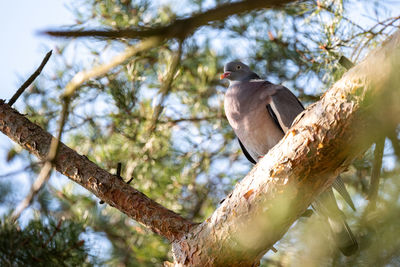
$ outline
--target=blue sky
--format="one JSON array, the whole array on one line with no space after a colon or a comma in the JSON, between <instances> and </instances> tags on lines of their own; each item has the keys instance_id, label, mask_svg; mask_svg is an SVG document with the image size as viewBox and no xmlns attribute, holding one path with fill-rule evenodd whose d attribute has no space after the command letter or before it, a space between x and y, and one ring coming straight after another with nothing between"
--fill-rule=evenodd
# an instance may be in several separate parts
<instances>
[{"instance_id":1,"label":"blue sky","mask_svg":"<svg viewBox=\"0 0 400 267\"><path fill-rule=\"evenodd\" d=\"M20 85L21 79L25 79L37 68L47 51L47 47L54 47L57 41L37 34L37 32L52 26L56 26L70 24L74 22L73 17L65 5L73 1L36 0L34 1L3 1L0 1L0 10L3 10L0 20L0 32L4 39L1 44L0 55L0 80L2 81L1 98L10 98L16 89Z\"/></svg>"},{"instance_id":2,"label":"blue sky","mask_svg":"<svg viewBox=\"0 0 400 267\"><path fill-rule=\"evenodd\" d=\"M69 0L56 0L12 1L0 0L0 10L3 10L0 20L0 31L2 38L0 49L0 81L1 79L0 99L9 99L24 80L31 75L38 66L46 53L60 43L60 40L54 39L39 35L38 32L45 29L57 27L74 23L74 19L68 8L75 1ZM5 164L5 151L14 144L2 134L0 134L0 175L15 170L19 169L27 163L16 162L11 165ZM22 189L18 198L21 199L25 196L30 186L26 175L22 174L13 179L13 183L19 183ZM361 14L362 7L352 9L351 13L360 18L360 22L366 26L370 24L367 18L363 17ZM400 0L394 0L393 2L393 13L399 13L400 9ZM51 63L43 69L45 73L50 70ZM390 159L386 158L386 165L394 164ZM22 106L20 100L16 105L17 108Z\"/></svg>"},{"instance_id":3,"label":"blue sky","mask_svg":"<svg viewBox=\"0 0 400 267\"><path fill-rule=\"evenodd\" d=\"M55 47L56 41L38 34L38 31L45 29L52 26L64 25L73 23L73 17L66 7L71 1L38 0L36 1L0 1L0 10L3 10L0 20L0 31L3 38L0 48L0 72L1 90L0 99L9 99L24 80L28 78L39 65L47 51ZM0 152L3 148L11 146L11 141L3 135L0 135ZM0 168L4 171L3 164L3 153L0 153ZM20 99L15 106L21 107ZM43 70L46 72L47 68Z\"/></svg>"},{"instance_id":4,"label":"blue sky","mask_svg":"<svg viewBox=\"0 0 400 267\"><path fill-rule=\"evenodd\" d=\"M48 0L26 1L3 1L0 1L0 10L3 10L0 20L0 31L3 38L0 48L0 72L1 90L0 99L9 99L23 82L31 75L40 64L45 54L57 44L57 40L42 36L38 34L39 31L53 26L71 24L74 22L73 17L67 7L72 1L68 0L60 1ZM0 133L0 175L7 173L13 170L17 170L26 165L27 163L17 161L10 165L5 162L5 152L14 144L5 136ZM22 191L18 198L24 197L31 184L26 182L27 176L23 174L16 176L12 181L21 184ZM22 106L21 99L19 99L16 104L17 109ZM44 72L50 69L46 65Z\"/></svg>"},{"instance_id":5,"label":"blue sky","mask_svg":"<svg viewBox=\"0 0 400 267\"><path fill-rule=\"evenodd\" d=\"M80 1L65 0L61 1L47 0L25 1L8 1L2 0L0 3L0 9L5 11L0 18L0 31L3 37L3 41L0 48L0 79L2 83L0 98L9 99L24 80L37 68L47 51L55 47L61 41L37 34L39 31L50 28L53 28L74 23L74 19L68 7ZM11 146L12 144L7 137L0 135L0 176L5 170L3 149ZM350 13L352 13L351 17L358 16L364 25L373 24L361 13L368 13L363 10L363 4L357 3ZM394 7L400 7L400 0L393 0L389 3ZM45 72L51 69L51 58L49 63L44 70ZM20 99L16 104L16 108L21 107ZM395 13L397 8L393 8L391 13Z\"/></svg>"}]
</instances>

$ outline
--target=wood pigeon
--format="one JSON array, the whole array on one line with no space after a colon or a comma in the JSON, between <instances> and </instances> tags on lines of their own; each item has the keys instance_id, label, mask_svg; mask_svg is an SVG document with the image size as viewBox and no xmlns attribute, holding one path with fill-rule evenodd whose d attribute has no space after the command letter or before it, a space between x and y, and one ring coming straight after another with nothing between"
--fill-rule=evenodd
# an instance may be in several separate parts
<instances>
[{"instance_id":1,"label":"wood pigeon","mask_svg":"<svg viewBox=\"0 0 400 267\"><path fill-rule=\"evenodd\" d=\"M303 105L291 91L282 85L277 85L267 81L263 80L245 64L241 62L230 62L225 65L221 79L227 78L230 83L229 87L225 95L224 103L225 113L230 124L238 138L240 146L249 161L255 164L274 146L280 141L291 126L296 116L304 110ZM335 242L344 255L348 256L355 253L358 249L358 245L356 240L345 220L344 215L338 207L331 187L315 199L312 205L318 214L326 217L332 231ZM354 205L347 191L341 178L339 176L332 185L344 198L349 205L354 209Z\"/></svg>"}]
</instances>

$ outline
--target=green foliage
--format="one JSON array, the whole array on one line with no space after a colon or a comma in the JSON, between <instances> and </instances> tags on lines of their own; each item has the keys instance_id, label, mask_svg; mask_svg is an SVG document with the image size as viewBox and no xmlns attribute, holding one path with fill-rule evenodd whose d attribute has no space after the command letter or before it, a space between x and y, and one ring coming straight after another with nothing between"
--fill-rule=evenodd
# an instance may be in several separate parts
<instances>
[{"instance_id":1,"label":"green foliage","mask_svg":"<svg viewBox=\"0 0 400 267\"><path fill-rule=\"evenodd\" d=\"M251 12L203 27L184 41L181 60L170 90L163 101L160 89L178 46L177 40L168 40L158 47L141 53L99 78L90 80L81 86L73 100L63 139L69 146L111 172L115 172L118 162L123 163L122 177L127 180L133 177L131 185L163 205L195 221L202 221L210 215L218 204L251 167L244 157L223 113L223 96L226 84L218 79L225 62L238 58L250 64L263 78L288 86L306 105L316 101L331 84L342 76L346 70L336 62L343 54L357 64L363 54L393 31L394 27L381 23L370 31L354 15L354 5L365 5L367 14L375 13L384 19L391 15L383 4L376 5L370 1L325 0L297 3L281 9ZM56 264L54 255L59 255L65 265L89 264L87 248L80 243L79 235L87 228L93 229L93 236L102 236L111 244L110 251L95 252L107 259L104 264L123 266L160 266L164 260L171 260L169 253L170 244L113 208L98 203L98 199L60 176L54 176L36 200L33 209L55 218L65 218L60 228L48 244L56 225L50 220L34 220L21 230L3 221L1 235L9 235L15 242L11 251L8 238L1 238L2 250L10 257L25 264L28 255L39 265L46 262ZM343 176L359 209L354 213L344 210L363 245L359 254L347 261L332 247L324 245L332 242L324 230L317 229L321 222L314 216L309 219L301 219L277 246L279 253L266 255L262 264L270 266L317 266L329 264L354 266L369 265L373 263L396 263L400 257L397 239L390 239L390 233L399 231L393 214L398 214L398 183L394 182L399 175L398 167L382 170L385 177L381 187L377 220L368 220L365 200L373 157L369 151L365 157L358 159ZM137 40L89 40L73 41L60 45L52 59L55 64L48 76L43 76L24 96L25 112L29 118L54 133L61 106L60 95L65 86L78 71L106 62L127 47L136 44ZM74 2L73 11L78 22L72 28L85 28L101 27L116 29L131 27L153 27L168 24L177 17L190 14L224 1L169 1L84 0ZM34 158L15 147L7 151L9 160L21 159L25 162L35 162ZM154 129L150 132L154 108L161 104L162 110ZM40 168L34 163L30 172L34 178ZM21 195L18 188L5 189L1 192L9 190ZM398 165L398 157L390 156ZM327 248L314 253L316 248Z\"/></svg>"},{"instance_id":2,"label":"green foliage","mask_svg":"<svg viewBox=\"0 0 400 267\"><path fill-rule=\"evenodd\" d=\"M28 225L22 229L14 223L10 222L7 218L3 218L0 223L0 265L4 266L90 266L94 265L89 260L88 248L85 246L85 242L79 236L86 231L82 224L71 221L64 221L60 220L58 223L50 219L45 222L38 219L30 221Z\"/></svg>"}]
</instances>

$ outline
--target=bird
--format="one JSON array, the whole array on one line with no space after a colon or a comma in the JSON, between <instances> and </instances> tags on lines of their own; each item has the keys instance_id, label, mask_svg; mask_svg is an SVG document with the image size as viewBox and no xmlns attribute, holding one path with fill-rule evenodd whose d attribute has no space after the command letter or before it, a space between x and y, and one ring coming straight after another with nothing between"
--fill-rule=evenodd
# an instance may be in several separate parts
<instances>
[{"instance_id":1,"label":"bird","mask_svg":"<svg viewBox=\"0 0 400 267\"><path fill-rule=\"evenodd\" d=\"M239 61L233 61L224 65L224 74L221 74L220 79L229 79L229 85L224 98L224 107L226 116L238 139L241 148L245 156L251 163L256 164L273 147L282 139L291 126L296 117L304 110L304 107L298 98L288 89L282 85L278 85L262 79L245 64ZM337 246L344 255L349 256L355 253L358 249L358 243L346 221L343 213L338 206L331 186L313 201L312 206L316 213L326 218L331 230L333 238ZM333 186L344 198L354 211L355 208L350 196L346 189L342 179L339 175L334 181Z\"/></svg>"}]
</instances>

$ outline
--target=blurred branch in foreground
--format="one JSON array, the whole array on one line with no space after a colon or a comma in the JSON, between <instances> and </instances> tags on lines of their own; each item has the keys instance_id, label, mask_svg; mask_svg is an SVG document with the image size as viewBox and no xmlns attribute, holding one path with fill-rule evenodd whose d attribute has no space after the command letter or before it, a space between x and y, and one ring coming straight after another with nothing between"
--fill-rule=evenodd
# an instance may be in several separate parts
<instances>
[{"instance_id":1,"label":"blurred branch in foreground","mask_svg":"<svg viewBox=\"0 0 400 267\"><path fill-rule=\"evenodd\" d=\"M248 0L245 1L223 4L203 13L195 14L185 19L177 19L169 25L153 28L128 29L116 30L94 30L72 31L56 31L50 30L43 32L46 34L59 37L86 37L121 38L141 39L156 36L165 39L177 38L182 40L184 39L198 28L206 25L214 21L222 21L230 16L243 13L262 8L273 8L280 7L288 3L297 1L295 0L262 0L258 1Z\"/></svg>"},{"instance_id":2,"label":"blurred branch in foreground","mask_svg":"<svg viewBox=\"0 0 400 267\"><path fill-rule=\"evenodd\" d=\"M248 176L243 179L210 218L198 226L156 203L114 176L101 169L86 158L60 143L60 151L55 160L56 169L95 194L106 202L173 242L173 251L176 263L203 266L209 264L253 265L279 240L289 227L308 207L314 196L331 184L337 173L345 169L358 154L371 144L375 132L370 126L383 118L373 116L375 109L379 109L381 114L399 114L399 95L395 89L400 82L396 71L400 63L398 49L400 42L400 32L396 32L381 48L374 51L362 62L346 73L324 96L320 101L310 106L298 119L293 128L285 137L281 143L267 154ZM0 106L0 130L23 147L41 159L46 159L52 136L2 102ZM397 116L385 121L391 125L399 122ZM371 103L370 95L374 95L373 105L364 103ZM369 133L369 136L360 136L360 133ZM323 111L326 116L319 116Z\"/></svg>"}]
</instances>

